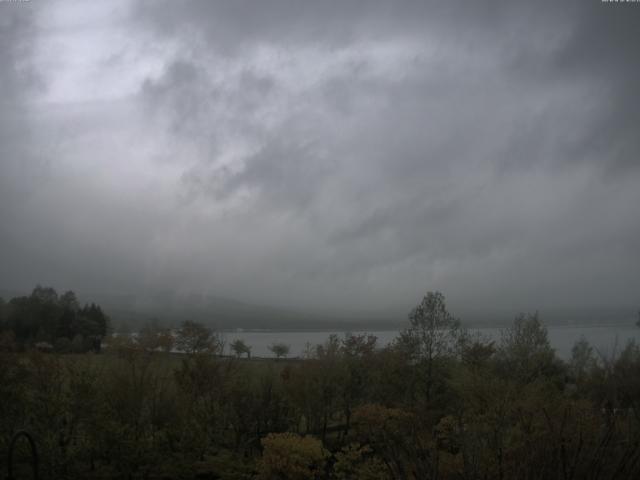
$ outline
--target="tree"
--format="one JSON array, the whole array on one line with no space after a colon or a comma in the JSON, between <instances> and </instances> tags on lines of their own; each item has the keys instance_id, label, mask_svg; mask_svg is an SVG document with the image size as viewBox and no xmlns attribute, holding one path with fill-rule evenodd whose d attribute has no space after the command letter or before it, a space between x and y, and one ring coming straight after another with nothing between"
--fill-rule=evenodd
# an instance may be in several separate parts
<instances>
[{"instance_id":1,"label":"tree","mask_svg":"<svg viewBox=\"0 0 640 480\"><path fill-rule=\"evenodd\" d=\"M336 461L333 468L334 475L337 480L347 480L351 479L368 480L389 480L393 478L387 467L382 459L373 455L373 450L368 445L362 446L356 442L347 445L335 454Z\"/></svg>"},{"instance_id":2,"label":"tree","mask_svg":"<svg viewBox=\"0 0 640 480\"><path fill-rule=\"evenodd\" d=\"M58 353L70 353L72 350L72 341L68 338L63 336L57 338L54 344L54 350Z\"/></svg>"},{"instance_id":3,"label":"tree","mask_svg":"<svg viewBox=\"0 0 640 480\"><path fill-rule=\"evenodd\" d=\"M391 478L418 478L422 479L437 478L432 474L433 466L433 459L430 450L432 442L425 442L425 432L420 431L420 423L414 414L399 408L391 408L376 404L366 404L357 408L354 413L355 439L364 445L368 445L372 450L383 459ZM415 472L415 476L410 474L411 471Z\"/></svg>"},{"instance_id":4,"label":"tree","mask_svg":"<svg viewBox=\"0 0 640 480\"><path fill-rule=\"evenodd\" d=\"M251 348L241 339L235 339L229 346L239 359L240 355L246 354L248 359L251 355Z\"/></svg>"},{"instance_id":5,"label":"tree","mask_svg":"<svg viewBox=\"0 0 640 480\"><path fill-rule=\"evenodd\" d=\"M42 287L41 285L37 285L32 292L31 298L39 301L43 303L48 303L53 304L58 303L58 295L55 289L51 287Z\"/></svg>"},{"instance_id":6,"label":"tree","mask_svg":"<svg viewBox=\"0 0 640 480\"><path fill-rule=\"evenodd\" d=\"M59 301L60 305L63 309L67 309L75 313L80 309L79 303L77 297L73 291L68 291L61 295Z\"/></svg>"},{"instance_id":7,"label":"tree","mask_svg":"<svg viewBox=\"0 0 640 480\"><path fill-rule=\"evenodd\" d=\"M108 332L109 326L109 319L98 305L92 304L80 309L78 299L73 291L68 291L59 296L53 288L37 285L29 296L17 297L12 298L6 310L6 317L4 322L0 311L0 329L9 329L13 331L17 342L22 345L40 342L55 344L58 338L74 339L79 334L87 341L77 342L78 349L81 342L84 346L86 352L89 348L99 352L102 340Z\"/></svg>"},{"instance_id":8,"label":"tree","mask_svg":"<svg viewBox=\"0 0 640 480\"><path fill-rule=\"evenodd\" d=\"M175 341L175 347L179 350L189 354L208 353L215 354L221 350L221 341L215 332L211 329L198 322L186 320L188 321L183 321L177 333Z\"/></svg>"},{"instance_id":9,"label":"tree","mask_svg":"<svg viewBox=\"0 0 640 480\"><path fill-rule=\"evenodd\" d=\"M329 455L319 440L308 436L304 437L291 433L271 433L261 440L263 448L263 456L259 463L259 479L308 480L319 478L324 469L324 465Z\"/></svg>"},{"instance_id":10,"label":"tree","mask_svg":"<svg viewBox=\"0 0 640 480\"><path fill-rule=\"evenodd\" d=\"M38 340L52 342L56 335L56 329L62 310L59 304L57 293L53 288L37 286L29 297L15 297L10 300L9 307L8 327L14 331L17 341L23 343L32 343Z\"/></svg>"},{"instance_id":11,"label":"tree","mask_svg":"<svg viewBox=\"0 0 640 480\"><path fill-rule=\"evenodd\" d=\"M418 356L430 360L443 355L454 353L460 330L459 321L449 313L447 309L444 294L437 292L428 292L421 301L409 314L410 328L404 332L406 336L410 337L415 348Z\"/></svg>"},{"instance_id":12,"label":"tree","mask_svg":"<svg viewBox=\"0 0 640 480\"><path fill-rule=\"evenodd\" d=\"M152 319L139 330L137 337L137 342L140 346L140 347L149 352L160 350L166 352L170 352L174 343L174 339L169 329L163 328L160 327L158 322L156 319Z\"/></svg>"},{"instance_id":13,"label":"tree","mask_svg":"<svg viewBox=\"0 0 640 480\"><path fill-rule=\"evenodd\" d=\"M426 399L430 401L435 375L435 364L442 358L456 353L461 332L459 321L449 313L447 309L444 294L437 292L427 292L420 303L409 313L410 327L402 332L398 343L400 347L413 357L413 360L420 369L419 375L424 381Z\"/></svg>"},{"instance_id":14,"label":"tree","mask_svg":"<svg viewBox=\"0 0 640 480\"><path fill-rule=\"evenodd\" d=\"M342 340L342 344L341 349L345 356L350 358L370 356L374 353L377 347L377 338L375 335L367 334L357 334L347 333Z\"/></svg>"},{"instance_id":15,"label":"tree","mask_svg":"<svg viewBox=\"0 0 640 480\"><path fill-rule=\"evenodd\" d=\"M105 315L100 306L93 303L86 305L79 312L80 317L79 321L81 332L82 333L87 336L103 337L109 332L109 318Z\"/></svg>"},{"instance_id":16,"label":"tree","mask_svg":"<svg viewBox=\"0 0 640 480\"><path fill-rule=\"evenodd\" d=\"M485 341L479 337L474 339L470 339L462 345L460 354L462 363L468 367L476 370L487 364L494 354L496 350L493 341Z\"/></svg>"},{"instance_id":17,"label":"tree","mask_svg":"<svg viewBox=\"0 0 640 480\"><path fill-rule=\"evenodd\" d=\"M502 343L498 353L498 360L507 376L526 383L542 375L550 376L557 372L558 367L556 363L554 351L549 342L547 330L539 318L538 311L533 314L521 314L516 317L512 326L503 332Z\"/></svg>"},{"instance_id":18,"label":"tree","mask_svg":"<svg viewBox=\"0 0 640 480\"><path fill-rule=\"evenodd\" d=\"M354 406L363 401L372 383L371 376L372 372L371 363L372 358L376 351L377 337L373 335L361 334L362 335L346 334L341 343L340 351L342 355L343 372L340 379L342 403L345 420L345 434L349 434L352 413Z\"/></svg>"},{"instance_id":19,"label":"tree","mask_svg":"<svg viewBox=\"0 0 640 480\"><path fill-rule=\"evenodd\" d=\"M278 342L274 343L268 347L269 350L276 355L277 359L279 359L282 357L286 357L290 352L290 346L286 344Z\"/></svg>"},{"instance_id":20,"label":"tree","mask_svg":"<svg viewBox=\"0 0 640 480\"><path fill-rule=\"evenodd\" d=\"M157 337L157 343L159 347L163 352L167 353L171 352L173 348L175 343L175 339L170 329L164 328L158 332Z\"/></svg>"},{"instance_id":21,"label":"tree","mask_svg":"<svg viewBox=\"0 0 640 480\"><path fill-rule=\"evenodd\" d=\"M56 333L56 337L59 338L64 337L68 339L72 338L75 334L77 330L78 326L78 314L71 309L65 308L62 313L58 320L57 324Z\"/></svg>"},{"instance_id":22,"label":"tree","mask_svg":"<svg viewBox=\"0 0 640 480\"><path fill-rule=\"evenodd\" d=\"M75 353L81 353L85 351L86 351L86 344L85 339L82 334L78 333L74 337L71 342L71 350Z\"/></svg>"},{"instance_id":23,"label":"tree","mask_svg":"<svg viewBox=\"0 0 640 480\"><path fill-rule=\"evenodd\" d=\"M333 334L322 344L316 346L315 353L302 364L291 370L291 374L288 384L289 393L299 412L304 416L307 433L312 431L320 433L323 441L326 437L328 427L332 416L340 402L344 397L341 391L344 387L346 371L341 350L341 343L339 337Z\"/></svg>"},{"instance_id":24,"label":"tree","mask_svg":"<svg viewBox=\"0 0 640 480\"><path fill-rule=\"evenodd\" d=\"M13 330L4 330L0 332L0 353L5 352L11 352L17 350L17 344L15 339L15 335Z\"/></svg>"},{"instance_id":25,"label":"tree","mask_svg":"<svg viewBox=\"0 0 640 480\"><path fill-rule=\"evenodd\" d=\"M3 298L1 296L0 299L0 330L4 329L5 327L5 323L7 319L7 305Z\"/></svg>"},{"instance_id":26,"label":"tree","mask_svg":"<svg viewBox=\"0 0 640 480\"><path fill-rule=\"evenodd\" d=\"M596 361L593 349L583 336L581 339L575 343L572 349L572 355L568 366L573 379L577 383L581 383L596 366Z\"/></svg>"},{"instance_id":27,"label":"tree","mask_svg":"<svg viewBox=\"0 0 640 480\"><path fill-rule=\"evenodd\" d=\"M158 338L160 329L156 320L152 319L143 326L139 331L135 337L137 344L144 350L148 352L152 352L156 351L159 347Z\"/></svg>"}]
</instances>

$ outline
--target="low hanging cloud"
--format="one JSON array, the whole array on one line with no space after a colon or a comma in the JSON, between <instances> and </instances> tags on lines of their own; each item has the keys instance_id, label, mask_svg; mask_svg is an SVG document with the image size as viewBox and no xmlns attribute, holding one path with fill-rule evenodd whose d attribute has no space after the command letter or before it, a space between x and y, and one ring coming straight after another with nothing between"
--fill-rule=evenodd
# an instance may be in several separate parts
<instances>
[{"instance_id":1,"label":"low hanging cloud","mask_svg":"<svg viewBox=\"0 0 640 480\"><path fill-rule=\"evenodd\" d=\"M640 79L640 65L636 59L638 6L595 2L400 2L343 2L145 1L0 3L3 107L0 117L0 264L0 288L22 290L40 281L78 290L141 294L160 291L216 294L258 303L337 311L405 311L428 289L443 290L458 307L523 309L550 306L635 305L640 285L639 156L640 97L634 93Z\"/></svg>"}]
</instances>

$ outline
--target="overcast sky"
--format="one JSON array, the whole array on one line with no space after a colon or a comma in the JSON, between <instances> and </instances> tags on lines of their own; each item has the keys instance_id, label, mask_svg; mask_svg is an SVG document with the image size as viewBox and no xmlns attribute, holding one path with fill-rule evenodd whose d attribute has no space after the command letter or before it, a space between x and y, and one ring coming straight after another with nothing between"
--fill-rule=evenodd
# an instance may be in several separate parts
<instances>
[{"instance_id":1,"label":"overcast sky","mask_svg":"<svg viewBox=\"0 0 640 480\"><path fill-rule=\"evenodd\" d=\"M343 310L408 309L428 290L441 290L454 305L523 310L548 306L638 305L640 296L640 3L602 3L598 1L420 1L406 2L322 1L32 0L0 3L0 289L27 290L39 282L82 292L139 293L166 291L209 294L274 305Z\"/></svg>"}]
</instances>

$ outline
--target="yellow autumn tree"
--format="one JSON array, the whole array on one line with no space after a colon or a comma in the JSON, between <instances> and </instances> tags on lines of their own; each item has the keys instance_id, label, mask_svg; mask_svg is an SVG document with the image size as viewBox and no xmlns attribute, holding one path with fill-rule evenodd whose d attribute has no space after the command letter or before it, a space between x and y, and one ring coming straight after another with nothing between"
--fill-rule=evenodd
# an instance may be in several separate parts
<instances>
[{"instance_id":1,"label":"yellow autumn tree","mask_svg":"<svg viewBox=\"0 0 640 480\"><path fill-rule=\"evenodd\" d=\"M273 433L268 435L261 441L263 448L263 455L258 465L260 479L268 480L306 480L318 478L322 472L329 453L323 448L322 444L318 439L308 436L303 437L292 433Z\"/></svg>"}]
</instances>

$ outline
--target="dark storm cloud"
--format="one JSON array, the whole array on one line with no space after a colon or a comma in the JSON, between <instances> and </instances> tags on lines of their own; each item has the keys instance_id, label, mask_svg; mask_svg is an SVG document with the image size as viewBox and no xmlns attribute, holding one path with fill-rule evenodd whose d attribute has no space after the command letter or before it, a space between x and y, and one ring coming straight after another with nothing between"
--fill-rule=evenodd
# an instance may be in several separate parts
<instances>
[{"instance_id":1,"label":"dark storm cloud","mask_svg":"<svg viewBox=\"0 0 640 480\"><path fill-rule=\"evenodd\" d=\"M579 127L574 126L563 132L566 136L563 156L568 162L592 161L600 165L603 169L615 172L636 169L640 164L637 153L640 146L636 132L640 123L640 97L634 93L640 80L640 63L635 58L637 53L632 46L638 42L637 26L638 12L627 4L615 9L602 2L576 2L570 5L571 23L566 27L570 35L548 55L534 58L523 54L514 65L519 80L546 84L562 81L571 82L576 85L588 82L592 87L598 110L588 109L575 111L575 120Z\"/></svg>"},{"instance_id":2,"label":"dark storm cloud","mask_svg":"<svg viewBox=\"0 0 640 480\"><path fill-rule=\"evenodd\" d=\"M409 306L426 289L443 289L456 303L527 308L547 305L637 302L640 223L634 208L640 201L638 151L640 65L636 58L638 6L592 2L366 2L122 1L114 11L54 3L49 16L39 12L36 32L5 22L1 26L14 40L1 44L2 59L33 60L52 102L37 101L34 87L24 88L18 67L1 72L8 91L19 91L11 107L22 115L2 115L3 169L13 180L5 182L3 218L19 224L19 231L57 240L59 244L23 272L24 279L63 270L65 281L132 290L156 289L209 292L271 303L368 309ZM38 132L29 143L55 166L40 185L33 178L27 183L40 192L21 206L15 191L17 165L7 152L22 151L16 130ZM46 242L31 239L18 249L16 234L4 235L4 258L23 264L26 252L41 253ZM39 53L38 35L50 35L76 56L53 61ZM101 28L83 29L67 19L83 14ZM49 17L73 28L49 25Z\"/></svg>"}]
</instances>

